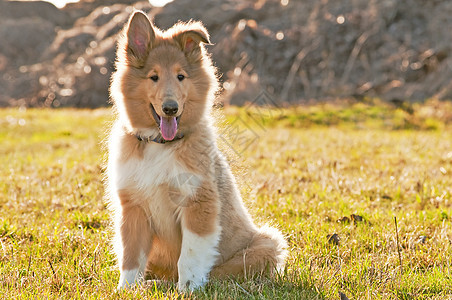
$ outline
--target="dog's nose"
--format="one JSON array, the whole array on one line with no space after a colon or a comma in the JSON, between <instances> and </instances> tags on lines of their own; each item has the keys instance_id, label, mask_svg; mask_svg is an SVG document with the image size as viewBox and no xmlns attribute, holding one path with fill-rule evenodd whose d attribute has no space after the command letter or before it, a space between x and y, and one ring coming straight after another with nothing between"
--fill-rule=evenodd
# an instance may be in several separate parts
<instances>
[{"instance_id":1,"label":"dog's nose","mask_svg":"<svg viewBox=\"0 0 452 300\"><path fill-rule=\"evenodd\" d=\"M178 104L176 101L172 100L167 100L169 101L165 101L162 106L162 110L166 115L171 116L175 115L178 111Z\"/></svg>"}]
</instances>

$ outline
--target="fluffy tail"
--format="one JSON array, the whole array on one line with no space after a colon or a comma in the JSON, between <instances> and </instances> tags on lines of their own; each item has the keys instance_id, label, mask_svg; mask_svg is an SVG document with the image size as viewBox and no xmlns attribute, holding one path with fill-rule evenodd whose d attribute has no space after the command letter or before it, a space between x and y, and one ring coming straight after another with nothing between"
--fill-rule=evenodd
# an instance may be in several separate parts
<instances>
[{"instance_id":1,"label":"fluffy tail","mask_svg":"<svg viewBox=\"0 0 452 300\"><path fill-rule=\"evenodd\" d=\"M215 278L224 278L229 276L250 277L256 274L260 274L273 275L277 271L281 271L284 267L287 254L287 243L280 231L275 228L266 225L258 229L258 230L252 239L250 245L246 248L238 252L230 259L212 270L211 276Z\"/></svg>"}]
</instances>

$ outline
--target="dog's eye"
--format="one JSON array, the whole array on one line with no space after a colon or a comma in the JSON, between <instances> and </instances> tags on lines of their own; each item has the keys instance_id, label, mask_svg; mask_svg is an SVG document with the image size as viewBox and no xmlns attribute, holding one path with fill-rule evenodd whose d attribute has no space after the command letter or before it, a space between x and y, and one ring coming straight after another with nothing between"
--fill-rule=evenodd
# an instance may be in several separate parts
<instances>
[{"instance_id":1,"label":"dog's eye","mask_svg":"<svg viewBox=\"0 0 452 300\"><path fill-rule=\"evenodd\" d=\"M155 82L157 82L159 78L158 75L154 75L149 78Z\"/></svg>"},{"instance_id":2,"label":"dog's eye","mask_svg":"<svg viewBox=\"0 0 452 300\"><path fill-rule=\"evenodd\" d=\"M185 76L182 74L178 74L180 75L177 75L178 80L181 81L185 79Z\"/></svg>"}]
</instances>

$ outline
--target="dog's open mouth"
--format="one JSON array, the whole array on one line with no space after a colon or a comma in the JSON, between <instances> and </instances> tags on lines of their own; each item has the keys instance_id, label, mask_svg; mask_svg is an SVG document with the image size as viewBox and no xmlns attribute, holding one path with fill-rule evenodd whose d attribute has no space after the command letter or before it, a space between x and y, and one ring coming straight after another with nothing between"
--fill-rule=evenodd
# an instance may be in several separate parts
<instances>
[{"instance_id":1,"label":"dog's open mouth","mask_svg":"<svg viewBox=\"0 0 452 300\"><path fill-rule=\"evenodd\" d=\"M163 117L157 114L152 104L150 104L151 109L154 119L156 122L160 130L162 136L164 140L168 141L172 141L176 136L180 119L181 115L177 117Z\"/></svg>"}]
</instances>

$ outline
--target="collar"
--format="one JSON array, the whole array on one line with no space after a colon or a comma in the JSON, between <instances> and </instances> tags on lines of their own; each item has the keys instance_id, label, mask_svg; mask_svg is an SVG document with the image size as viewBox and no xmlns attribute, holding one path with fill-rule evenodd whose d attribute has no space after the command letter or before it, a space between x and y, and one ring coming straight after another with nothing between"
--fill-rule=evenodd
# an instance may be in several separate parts
<instances>
[{"instance_id":1,"label":"collar","mask_svg":"<svg viewBox=\"0 0 452 300\"><path fill-rule=\"evenodd\" d=\"M160 133L157 137L153 138L149 137L151 136L144 136L137 134L133 135L137 138L138 141L147 143L154 142L159 144L163 144L173 142L181 139L185 136L184 135L183 133L178 133L174 139L170 141L165 140Z\"/></svg>"}]
</instances>

